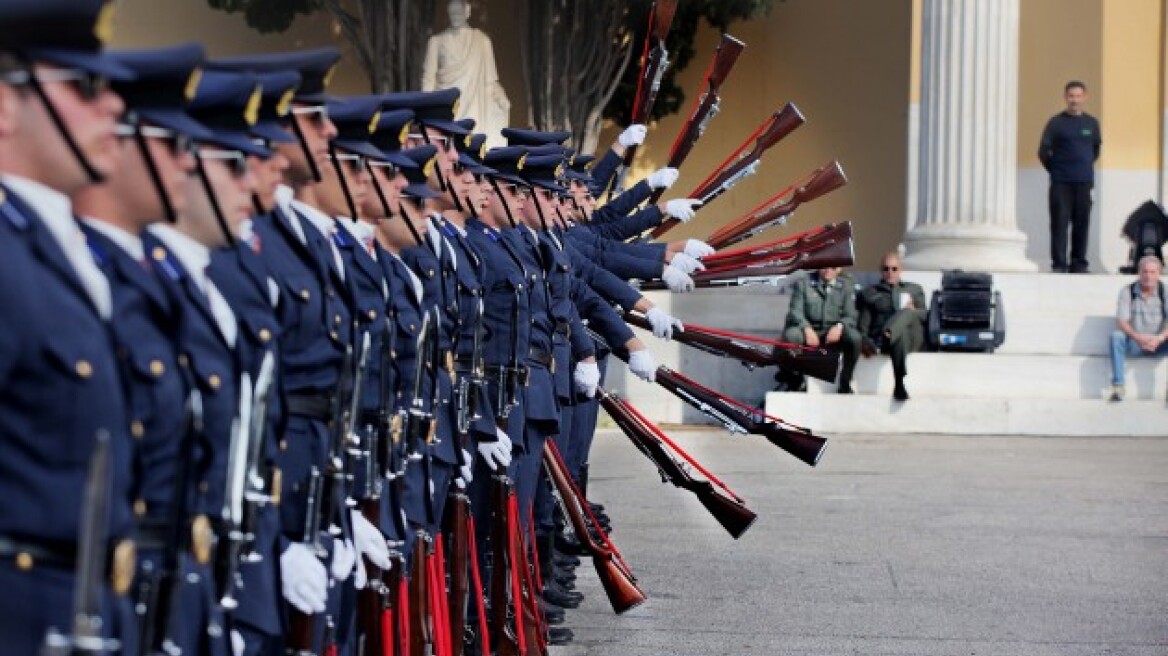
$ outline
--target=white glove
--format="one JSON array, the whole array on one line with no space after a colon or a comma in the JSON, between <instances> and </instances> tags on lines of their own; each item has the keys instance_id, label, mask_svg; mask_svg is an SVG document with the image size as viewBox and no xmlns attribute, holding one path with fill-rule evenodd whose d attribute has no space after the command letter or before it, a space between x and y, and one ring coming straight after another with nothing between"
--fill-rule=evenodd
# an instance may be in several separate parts
<instances>
[{"instance_id":1,"label":"white glove","mask_svg":"<svg viewBox=\"0 0 1168 656\"><path fill-rule=\"evenodd\" d=\"M473 481L473 461L470 453L464 449L461 452L461 457L459 471L459 475L456 481L460 480L463 484L459 489L465 489L465 486Z\"/></svg>"},{"instance_id":2,"label":"white glove","mask_svg":"<svg viewBox=\"0 0 1168 656\"><path fill-rule=\"evenodd\" d=\"M670 262L671 265L687 274L692 274L694 271L706 269L705 265L693 257L683 252L679 252L674 255Z\"/></svg>"},{"instance_id":3,"label":"white glove","mask_svg":"<svg viewBox=\"0 0 1168 656\"><path fill-rule=\"evenodd\" d=\"M512 444L508 435L502 429L496 428L497 441L493 442L479 442L477 447L480 455L484 458L484 461L492 471L497 471L500 467L505 468L510 464Z\"/></svg>"},{"instance_id":4,"label":"white glove","mask_svg":"<svg viewBox=\"0 0 1168 656\"><path fill-rule=\"evenodd\" d=\"M322 563L313 553L310 548L301 543L291 543L283 552L280 557L282 595L286 600L300 611L307 614L323 613L326 609L328 582L328 573Z\"/></svg>"},{"instance_id":5,"label":"white glove","mask_svg":"<svg viewBox=\"0 0 1168 656\"><path fill-rule=\"evenodd\" d=\"M687 222L695 216L697 207L698 208L703 204L699 199L681 198L666 201L665 212L671 217L679 220L683 223Z\"/></svg>"},{"instance_id":6,"label":"white glove","mask_svg":"<svg viewBox=\"0 0 1168 656\"><path fill-rule=\"evenodd\" d=\"M671 339L674 331L680 332L684 332L684 326L679 320L666 313L656 306L648 310L644 315L651 325L654 336L663 339Z\"/></svg>"},{"instance_id":7,"label":"white glove","mask_svg":"<svg viewBox=\"0 0 1168 656\"><path fill-rule=\"evenodd\" d=\"M330 566L331 577L337 581L344 581L353 573L357 558L357 552L352 543L347 540L336 539L334 543L333 557Z\"/></svg>"},{"instance_id":8,"label":"white glove","mask_svg":"<svg viewBox=\"0 0 1168 656\"><path fill-rule=\"evenodd\" d=\"M359 512L351 512L355 546L358 552L369 558L371 562L379 568L386 569L390 567L390 561L385 538L379 529L370 522Z\"/></svg>"},{"instance_id":9,"label":"white glove","mask_svg":"<svg viewBox=\"0 0 1168 656\"><path fill-rule=\"evenodd\" d=\"M680 269L671 265L665 265L662 273L661 278L672 292L677 293L684 293L694 290L694 283L691 277Z\"/></svg>"},{"instance_id":10,"label":"white glove","mask_svg":"<svg viewBox=\"0 0 1168 656\"><path fill-rule=\"evenodd\" d=\"M233 656L242 656L246 647L245 641L241 633L235 629L230 632L230 637Z\"/></svg>"},{"instance_id":11,"label":"white glove","mask_svg":"<svg viewBox=\"0 0 1168 656\"><path fill-rule=\"evenodd\" d=\"M354 578L354 588L360 590L365 588L368 582L368 575L362 558L358 557L356 563Z\"/></svg>"},{"instance_id":12,"label":"white glove","mask_svg":"<svg viewBox=\"0 0 1168 656\"><path fill-rule=\"evenodd\" d=\"M646 179L648 186L654 189L667 189L675 183L679 176L678 168L666 167L658 170L649 175Z\"/></svg>"},{"instance_id":13,"label":"white glove","mask_svg":"<svg viewBox=\"0 0 1168 656\"><path fill-rule=\"evenodd\" d=\"M645 349L630 352L628 363L629 370L635 375L647 382L654 382L657 368L657 364L651 353Z\"/></svg>"},{"instance_id":14,"label":"white glove","mask_svg":"<svg viewBox=\"0 0 1168 656\"><path fill-rule=\"evenodd\" d=\"M647 135L647 127L642 124L634 124L627 127L618 137L618 141L622 147L627 148L637 145L641 145L644 142Z\"/></svg>"},{"instance_id":15,"label":"white glove","mask_svg":"<svg viewBox=\"0 0 1168 656\"><path fill-rule=\"evenodd\" d=\"M589 398L593 398L597 391L600 381L600 372L597 362L586 362L582 361L577 363L573 375L576 391L583 394Z\"/></svg>"},{"instance_id":16,"label":"white glove","mask_svg":"<svg viewBox=\"0 0 1168 656\"><path fill-rule=\"evenodd\" d=\"M716 253L715 249L704 242L694 239L688 239L684 247L683 252L687 255L694 258L701 258Z\"/></svg>"}]
</instances>

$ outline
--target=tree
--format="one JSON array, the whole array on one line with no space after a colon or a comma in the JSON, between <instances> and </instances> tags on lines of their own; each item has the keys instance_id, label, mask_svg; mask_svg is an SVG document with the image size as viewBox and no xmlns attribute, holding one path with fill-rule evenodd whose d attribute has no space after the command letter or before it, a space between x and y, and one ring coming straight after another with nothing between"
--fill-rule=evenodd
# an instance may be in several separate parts
<instances>
[{"instance_id":1,"label":"tree","mask_svg":"<svg viewBox=\"0 0 1168 656\"><path fill-rule=\"evenodd\" d=\"M522 48L529 112L528 123L539 129L548 130L564 129L572 132L574 142L580 150L593 151L600 131L603 108L607 106L632 58L633 46L632 36L625 26L626 9L623 3L606 0L527 0L527 37Z\"/></svg>"},{"instance_id":2,"label":"tree","mask_svg":"<svg viewBox=\"0 0 1168 656\"><path fill-rule=\"evenodd\" d=\"M371 92L380 93L420 88L420 72L414 64L422 60L437 0L208 0L211 7L233 13L242 12L249 26L263 33L280 32L287 30L297 15L307 15L323 10L328 12L338 24L346 41L353 46L359 62L369 78Z\"/></svg>"},{"instance_id":3,"label":"tree","mask_svg":"<svg viewBox=\"0 0 1168 656\"><path fill-rule=\"evenodd\" d=\"M695 55L693 41L702 18L719 31L727 31L732 23L739 20L750 20L768 14L774 0L680 0L666 43L672 64L663 77L651 116L654 120L679 112L685 101L685 93L676 83L676 74L685 69ZM609 103L605 106L603 117L624 124L631 117L639 70L639 60L626 69ZM652 0L630 0L624 28L634 35L635 52L639 54L644 46Z\"/></svg>"}]
</instances>

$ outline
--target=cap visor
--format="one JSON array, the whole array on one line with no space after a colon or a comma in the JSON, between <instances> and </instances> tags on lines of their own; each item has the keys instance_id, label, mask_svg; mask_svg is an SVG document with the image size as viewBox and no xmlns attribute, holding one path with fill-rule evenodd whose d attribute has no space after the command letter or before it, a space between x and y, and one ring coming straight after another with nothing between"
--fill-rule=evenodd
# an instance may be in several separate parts
<instances>
[{"instance_id":1,"label":"cap visor","mask_svg":"<svg viewBox=\"0 0 1168 656\"><path fill-rule=\"evenodd\" d=\"M453 121L439 120L422 120L421 123L426 126L438 129L446 133L465 136L472 132L464 128Z\"/></svg>"},{"instance_id":2,"label":"cap visor","mask_svg":"<svg viewBox=\"0 0 1168 656\"><path fill-rule=\"evenodd\" d=\"M270 157L272 153L269 149L256 145L250 135L245 132L241 132L211 129L209 137L201 142L233 150L237 150L245 154L265 158Z\"/></svg>"},{"instance_id":3,"label":"cap visor","mask_svg":"<svg viewBox=\"0 0 1168 656\"><path fill-rule=\"evenodd\" d=\"M101 75L112 80L127 81L136 79L136 74L131 70L106 53L100 53L69 50L43 49L31 49L26 51L31 59L66 68L74 68Z\"/></svg>"},{"instance_id":4,"label":"cap visor","mask_svg":"<svg viewBox=\"0 0 1168 656\"><path fill-rule=\"evenodd\" d=\"M272 142L292 143L297 141L295 137L286 129L281 126L278 122L272 121L260 121L251 127L250 132L254 135Z\"/></svg>"},{"instance_id":5,"label":"cap visor","mask_svg":"<svg viewBox=\"0 0 1168 656\"><path fill-rule=\"evenodd\" d=\"M418 168L418 164L411 159L397 152L385 152L384 160L400 168L407 169L414 169Z\"/></svg>"},{"instance_id":6,"label":"cap visor","mask_svg":"<svg viewBox=\"0 0 1168 656\"><path fill-rule=\"evenodd\" d=\"M371 144L364 142L345 140L335 140L331 143L336 147L351 153L370 158L380 160L388 160L385 153Z\"/></svg>"},{"instance_id":7,"label":"cap visor","mask_svg":"<svg viewBox=\"0 0 1168 656\"><path fill-rule=\"evenodd\" d=\"M137 108L136 112L140 118L147 122L188 136L198 141L214 139L214 136L208 128L184 112L178 109L171 109Z\"/></svg>"},{"instance_id":8,"label":"cap visor","mask_svg":"<svg viewBox=\"0 0 1168 656\"><path fill-rule=\"evenodd\" d=\"M427 185L423 183L414 183L405 187L403 191L405 194L416 198L427 199L431 199L439 197L439 193L433 190Z\"/></svg>"}]
</instances>

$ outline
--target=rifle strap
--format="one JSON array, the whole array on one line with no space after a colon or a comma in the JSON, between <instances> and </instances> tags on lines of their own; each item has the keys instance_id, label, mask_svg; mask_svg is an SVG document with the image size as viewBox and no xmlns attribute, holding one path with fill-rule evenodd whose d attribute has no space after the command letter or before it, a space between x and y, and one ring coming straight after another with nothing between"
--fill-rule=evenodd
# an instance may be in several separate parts
<instances>
[{"instance_id":1,"label":"rifle strap","mask_svg":"<svg viewBox=\"0 0 1168 656\"><path fill-rule=\"evenodd\" d=\"M382 656L394 656L394 644L393 639L395 623L394 622L394 612L392 606L388 606L382 610L381 619L382 649Z\"/></svg>"},{"instance_id":2,"label":"rifle strap","mask_svg":"<svg viewBox=\"0 0 1168 656\"><path fill-rule=\"evenodd\" d=\"M512 593L512 604L514 613L515 631L520 654L527 654L526 636L523 625L523 599L521 583L521 569L524 565L524 561L519 543L519 515L517 498L513 492L508 494L507 511L508 554Z\"/></svg>"},{"instance_id":3,"label":"rifle strap","mask_svg":"<svg viewBox=\"0 0 1168 656\"><path fill-rule=\"evenodd\" d=\"M490 656L490 644L484 599L485 592L482 582L477 549L477 542L474 518L472 514L467 520L467 538L469 542L468 546L471 565L472 582L474 586L474 596L478 619L479 641L482 651L482 656Z\"/></svg>"},{"instance_id":4,"label":"rifle strap","mask_svg":"<svg viewBox=\"0 0 1168 656\"><path fill-rule=\"evenodd\" d=\"M434 608L434 613L437 623L435 641L437 647L436 652L437 656L451 656L449 604L446 583L446 570L444 541L440 532L435 538L435 551L433 572Z\"/></svg>"},{"instance_id":5,"label":"rifle strap","mask_svg":"<svg viewBox=\"0 0 1168 656\"><path fill-rule=\"evenodd\" d=\"M411 645L410 626L410 613L408 580L406 576L402 575L399 579L398 589L396 591L398 599L397 604L398 614L399 654L404 655L409 654Z\"/></svg>"}]
</instances>

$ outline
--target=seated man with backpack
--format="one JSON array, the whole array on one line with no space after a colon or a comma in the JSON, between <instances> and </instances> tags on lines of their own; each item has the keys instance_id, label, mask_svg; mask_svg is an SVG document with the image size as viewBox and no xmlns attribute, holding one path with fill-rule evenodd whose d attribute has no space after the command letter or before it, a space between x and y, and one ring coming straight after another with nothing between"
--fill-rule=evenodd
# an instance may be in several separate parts
<instances>
[{"instance_id":1,"label":"seated man with backpack","mask_svg":"<svg viewBox=\"0 0 1168 656\"><path fill-rule=\"evenodd\" d=\"M1168 355L1168 306L1165 302L1165 285L1160 281L1163 265L1154 254L1141 257L1137 265L1138 280L1122 288L1118 296L1117 328L1111 335L1112 382L1111 401L1121 401L1124 394L1125 368L1125 356L1152 355L1159 356Z\"/></svg>"}]
</instances>

